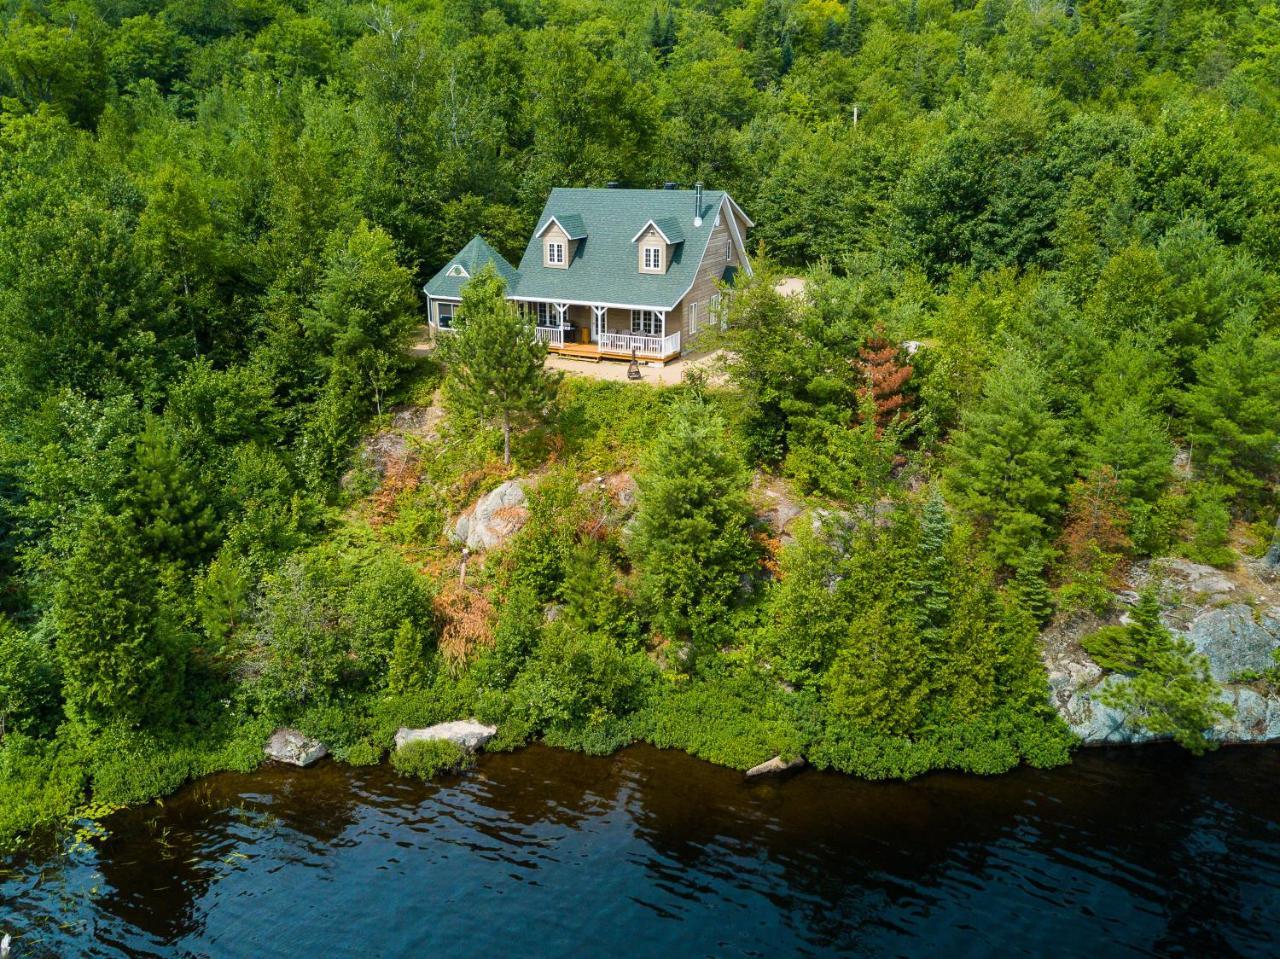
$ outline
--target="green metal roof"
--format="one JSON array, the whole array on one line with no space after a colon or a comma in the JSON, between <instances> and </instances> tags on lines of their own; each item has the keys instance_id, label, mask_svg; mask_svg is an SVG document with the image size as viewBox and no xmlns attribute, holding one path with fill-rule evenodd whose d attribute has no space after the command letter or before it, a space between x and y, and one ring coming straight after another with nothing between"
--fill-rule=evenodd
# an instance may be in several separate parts
<instances>
[{"instance_id":1,"label":"green metal roof","mask_svg":"<svg viewBox=\"0 0 1280 959\"><path fill-rule=\"evenodd\" d=\"M499 273L506 281L509 294L514 291L518 278L516 269L481 237L477 235L434 276L425 284L424 291L429 297L460 299L462 286L488 263L492 262ZM459 266L466 272L466 276L452 276L448 274Z\"/></svg>"},{"instance_id":2,"label":"green metal roof","mask_svg":"<svg viewBox=\"0 0 1280 959\"><path fill-rule=\"evenodd\" d=\"M700 210L701 224L695 226L695 191L561 188L553 189L521 261L518 281L511 293L522 298L613 304L672 309L693 283L725 194L721 191L703 190ZM567 269L544 267L540 232L553 217L564 227L567 220L582 228L582 238ZM640 274L637 247L633 238L652 219L670 239L681 238L672 247L666 274Z\"/></svg>"}]
</instances>

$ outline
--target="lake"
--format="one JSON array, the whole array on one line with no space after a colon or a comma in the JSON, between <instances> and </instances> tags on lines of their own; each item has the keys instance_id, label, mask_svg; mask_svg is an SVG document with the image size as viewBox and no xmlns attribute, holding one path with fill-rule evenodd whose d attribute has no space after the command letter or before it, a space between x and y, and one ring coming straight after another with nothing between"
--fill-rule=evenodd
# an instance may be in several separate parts
<instances>
[{"instance_id":1,"label":"lake","mask_svg":"<svg viewBox=\"0 0 1280 959\"><path fill-rule=\"evenodd\" d=\"M0 930L15 933L14 959L33 957L583 957L986 956L1261 956L1280 950L1280 748L1235 748L1198 760L1166 748L1081 753L1069 768L1021 771L991 779L937 773L911 783L871 783L809 771L782 782L747 784L739 774L675 753L637 746L603 759L538 748L483 758L473 773L431 785L400 779L387 767L352 769L327 761L308 771L269 766L253 774L211 776L160 804L118 813L104 821L108 835L70 849L0 865Z\"/></svg>"}]
</instances>

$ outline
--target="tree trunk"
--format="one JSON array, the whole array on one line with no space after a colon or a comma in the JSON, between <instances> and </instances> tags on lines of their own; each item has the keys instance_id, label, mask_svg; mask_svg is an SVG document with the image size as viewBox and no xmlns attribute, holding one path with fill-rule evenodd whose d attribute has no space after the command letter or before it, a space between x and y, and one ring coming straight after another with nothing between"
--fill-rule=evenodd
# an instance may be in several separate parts
<instances>
[{"instance_id":1,"label":"tree trunk","mask_svg":"<svg viewBox=\"0 0 1280 959\"><path fill-rule=\"evenodd\" d=\"M504 410L503 417L504 455L504 465L509 465L511 457L511 432L510 413Z\"/></svg>"}]
</instances>

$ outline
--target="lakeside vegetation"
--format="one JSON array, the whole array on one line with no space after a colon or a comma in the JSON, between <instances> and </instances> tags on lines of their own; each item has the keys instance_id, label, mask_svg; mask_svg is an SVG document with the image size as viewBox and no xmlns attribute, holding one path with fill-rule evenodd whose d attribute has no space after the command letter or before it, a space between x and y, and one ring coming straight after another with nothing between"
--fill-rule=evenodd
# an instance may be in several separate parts
<instances>
[{"instance_id":1,"label":"lakeside vegetation","mask_svg":"<svg viewBox=\"0 0 1280 959\"><path fill-rule=\"evenodd\" d=\"M1280 12L1266 4L1156 0L1069 3L791 0L460 2L6 2L0 44L0 842L83 807L145 801L210 770L253 767L272 728L288 722L320 738L346 763L380 762L397 729L472 715L499 725L498 749L531 740L602 753L639 738L743 769L776 754L867 777L910 776L940 767L989 773L1067 759L1070 737L1048 705L1036 633L1051 616L1104 608L1132 559L1172 553L1223 566L1270 543L1280 447L1280 203L1277 118ZM678 388L547 380L529 363L499 407L482 384L513 357L501 349L414 360L407 349L424 317L416 288L477 231L515 257L550 187L610 182L702 181L730 191L756 221L757 278L734 291L721 341L731 359L724 385L695 380ZM1146 618L1106 650L1139 674L1140 710L1195 749L1208 705L1202 667ZM458 512L509 477L529 477L529 521L504 548L467 564L445 534ZM432 406L442 396L441 435L371 469L365 440L406 406ZM760 485L776 482L809 511L786 538L761 518ZM468 312L495 338L505 334L498 297L476 282ZM804 271L805 299L779 296L774 277ZM631 505L596 480L627 474L639 488ZM419 772L457 761L424 752L403 762Z\"/></svg>"}]
</instances>

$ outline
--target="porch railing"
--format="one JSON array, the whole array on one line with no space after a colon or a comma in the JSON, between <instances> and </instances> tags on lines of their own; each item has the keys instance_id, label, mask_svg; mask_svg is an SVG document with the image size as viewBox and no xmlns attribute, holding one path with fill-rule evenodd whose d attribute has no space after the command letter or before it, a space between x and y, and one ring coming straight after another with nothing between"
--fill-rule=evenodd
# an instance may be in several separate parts
<instances>
[{"instance_id":1,"label":"porch railing","mask_svg":"<svg viewBox=\"0 0 1280 959\"><path fill-rule=\"evenodd\" d=\"M677 331L665 337L615 333L604 333L600 339L600 349L605 352L628 354L635 352L638 356L655 357L666 357L680 352L681 331Z\"/></svg>"},{"instance_id":2,"label":"porch railing","mask_svg":"<svg viewBox=\"0 0 1280 959\"><path fill-rule=\"evenodd\" d=\"M535 329L536 338L541 341L552 347L562 347L564 344L564 329L559 327L549 327L537 326Z\"/></svg>"}]
</instances>

